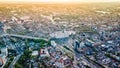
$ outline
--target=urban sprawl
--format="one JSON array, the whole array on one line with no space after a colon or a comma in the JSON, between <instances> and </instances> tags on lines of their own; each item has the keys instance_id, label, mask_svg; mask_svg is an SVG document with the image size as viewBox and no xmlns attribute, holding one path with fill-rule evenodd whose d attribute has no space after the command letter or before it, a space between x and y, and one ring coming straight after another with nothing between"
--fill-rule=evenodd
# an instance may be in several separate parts
<instances>
[{"instance_id":1,"label":"urban sprawl","mask_svg":"<svg viewBox=\"0 0 120 68\"><path fill-rule=\"evenodd\" d=\"M120 3L100 3L68 4L43 4L45 3L39 4L7 4L1 3L0 6L0 68L120 68Z\"/></svg>"}]
</instances>

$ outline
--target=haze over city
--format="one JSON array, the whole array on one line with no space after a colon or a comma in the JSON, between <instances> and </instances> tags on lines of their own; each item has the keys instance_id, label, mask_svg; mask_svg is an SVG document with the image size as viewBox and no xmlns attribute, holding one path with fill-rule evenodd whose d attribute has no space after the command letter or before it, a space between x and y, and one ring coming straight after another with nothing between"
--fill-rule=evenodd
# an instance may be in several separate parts
<instances>
[{"instance_id":1,"label":"haze over city","mask_svg":"<svg viewBox=\"0 0 120 68\"><path fill-rule=\"evenodd\" d=\"M57 3L62 2L120 2L120 0L0 0L0 2L59 2Z\"/></svg>"},{"instance_id":2,"label":"haze over city","mask_svg":"<svg viewBox=\"0 0 120 68\"><path fill-rule=\"evenodd\" d=\"M0 68L120 68L120 0L0 0Z\"/></svg>"}]
</instances>

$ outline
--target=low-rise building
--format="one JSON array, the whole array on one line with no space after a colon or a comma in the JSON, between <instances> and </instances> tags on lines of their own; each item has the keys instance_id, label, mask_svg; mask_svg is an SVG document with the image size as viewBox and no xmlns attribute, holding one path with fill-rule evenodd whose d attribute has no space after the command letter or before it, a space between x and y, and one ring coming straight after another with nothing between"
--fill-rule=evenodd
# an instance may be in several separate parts
<instances>
[{"instance_id":1,"label":"low-rise building","mask_svg":"<svg viewBox=\"0 0 120 68\"><path fill-rule=\"evenodd\" d=\"M32 54L32 56L37 56L39 54L38 51L33 51Z\"/></svg>"},{"instance_id":2,"label":"low-rise building","mask_svg":"<svg viewBox=\"0 0 120 68\"><path fill-rule=\"evenodd\" d=\"M7 59L8 51L6 47L2 47L4 48L1 48L0 61L0 67L3 68L6 63Z\"/></svg>"},{"instance_id":3,"label":"low-rise building","mask_svg":"<svg viewBox=\"0 0 120 68\"><path fill-rule=\"evenodd\" d=\"M43 57L50 56L47 48L42 48L44 49L40 49L40 56Z\"/></svg>"}]
</instances>

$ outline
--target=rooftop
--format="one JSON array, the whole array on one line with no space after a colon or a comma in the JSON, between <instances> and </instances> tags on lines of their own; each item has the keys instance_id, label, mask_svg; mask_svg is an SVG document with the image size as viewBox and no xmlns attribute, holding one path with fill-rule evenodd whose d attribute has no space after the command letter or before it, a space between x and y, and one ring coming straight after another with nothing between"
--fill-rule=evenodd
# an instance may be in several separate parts
<instances>
[{"instance_id":1,"label":"rooftop","mask_svg":"<svg viewBox=\"0 0 120 68\"><path fill-rule=\"evenodd\" d=\"M68 37L73 34L73 35L77 32L73 31L59 31L55 32L49 35L52 37L55 38L63 38Z\"/></svg>"}]
</instances>

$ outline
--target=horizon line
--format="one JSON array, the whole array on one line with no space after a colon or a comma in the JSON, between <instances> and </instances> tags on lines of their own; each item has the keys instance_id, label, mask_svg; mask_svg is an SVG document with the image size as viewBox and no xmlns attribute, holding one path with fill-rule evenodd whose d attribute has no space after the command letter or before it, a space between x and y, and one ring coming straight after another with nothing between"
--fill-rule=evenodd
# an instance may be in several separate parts
<instances>
[{"instance_id":1,"label":"horizon line","mask_svg":"<svg viewBox=\"0 0 120 68\"><path fill-rule=\"evenodd\" d=\"M77 3L120 3L120 1L91 1L87 2L89 1L85 1L73 2L35 2L31 1L29 2L25 1L27 2L23 1L0 1L0 3L9 3L7 4L12 3L18 3L16 4L21 3L44 3L42 4L47 3L53 4L51 3L56 4L54 3L59 4L59 3L61 4L64 3L62 4L66 3L70 3L70 4L74 3L72 4Z\"/></svg>"}]
</instances>

